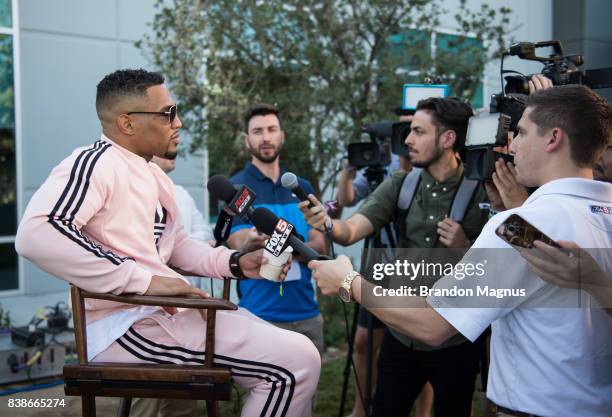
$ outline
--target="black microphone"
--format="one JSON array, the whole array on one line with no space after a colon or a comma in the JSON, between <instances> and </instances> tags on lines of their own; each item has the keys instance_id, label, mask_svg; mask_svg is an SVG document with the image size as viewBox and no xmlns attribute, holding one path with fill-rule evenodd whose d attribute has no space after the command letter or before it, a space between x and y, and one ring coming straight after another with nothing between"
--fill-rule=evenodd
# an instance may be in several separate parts
<instances>
[{"instance_id":1,"label":"black microphone","mask_svg":"<svg viewBox=\"0 0 612 417\"><path fill-rule=\"evenodd\" d=\"M226 203L224 209L229 215L242 217L249 223L253 212L253 205L256 195L251 189L244 185L237 185L236 187L225 177L221 175L215 175L208 181L207 186L208 192Z\"/></svg>"},{"instance_id":2,"label":"black microphone","mask_svg":"<svg viewBox=\"0 0 612 417\"><path fill-rule=\"evenodd\" d=\"M214 230L213 234L216 241L216 247L220 246L228 240L230 234L233 218L230 214L223 210L219 214Z\"/></svg>"},{"instance_id":3,"label":"black microphone","mask_svg":"<svg viewBox=\"0 0 612 417\"><path fill-rule=\"evenodd\" d=\"M281 178L281 182L283 187L290 190L302 201L308 201L309 203L308 207L310 208L315 207L310 201L306 192L300 187L297 176L290 172L285 172Z\"/></svg>"},{"instance_id":4,"label":"black microphone","mask_svg":"<svg viewBox=\"0 0 612 417\"><path fill-rule=\"evenodd\" d=\"M296 252L304 256L308 261L315 260L331 260L331 258L319 254L299 239L295 234L293 225L286 221L278 217L269 210L264 207L258 207L253 212L252 219L252 224L261 232L271 236L265 248L268 251L273 254L280 254L287 246L291 246Z\"/></svg>"}]
</instances>

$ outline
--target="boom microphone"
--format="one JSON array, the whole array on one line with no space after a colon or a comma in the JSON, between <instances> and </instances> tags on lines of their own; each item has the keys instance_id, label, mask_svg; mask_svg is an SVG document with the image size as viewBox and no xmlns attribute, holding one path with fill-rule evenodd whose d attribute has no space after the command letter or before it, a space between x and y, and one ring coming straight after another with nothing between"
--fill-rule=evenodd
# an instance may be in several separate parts
<instances>
[{"instance_id":1,"label":"boom microphone","mask_svg":"<svg viewBox=\"0 0 612 417\"><path fill-rule=\"evenodd\" d=\"M296 237L293 225L278 217L269 210L264 207L258 207L253 212L251 221L257 230L270 236L265 249L274 254L281 253L287 246L291 246L294 250L305 257L307 261L316 260L331 260L331 258L319 254Z\"/></svg>"},{"instance_id":2,"label":"boom microphone","mask_svg":"<svg viewBox=\"0 0 612 417\"><path fill-rule=\"evenodd\" d=\"M226 203L224 210L233 216L239 216L249 222L253 212L252 205L257 195L245 185L239 185L235 188L233 184L228 179L221 175L215 175L208 181L207 186L208 192Z\"/></svg>"},{"instance_id":3,"label":"boom microphone","mask_svg":"<svg viewBox=\"0 0 612 417\"><path fill-rule=\"evenodd\" d=\"M296 175L290 172L285 172L281 178L281 182L283 187L290 190L302 201L308 201L309 203L308 207L310 208L314 207L310 201L307 194L300 186Z\"/></svg>"}]
</instances>

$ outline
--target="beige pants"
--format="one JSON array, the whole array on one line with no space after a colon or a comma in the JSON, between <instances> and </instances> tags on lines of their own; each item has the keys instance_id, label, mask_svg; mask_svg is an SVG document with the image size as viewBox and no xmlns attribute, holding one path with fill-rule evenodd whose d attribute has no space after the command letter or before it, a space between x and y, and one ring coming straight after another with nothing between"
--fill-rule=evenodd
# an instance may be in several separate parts
<instances>
[{"instance_id":1,"label":"beige pants","mask_svg":"<svg viewBox=\"0 0 612 417\"><path fill-rule=\"evenodd\" d=\"M196 416L196 408L197 402L196 400L164 399L142 398L134 398L132 401L132 405L130 413L130 417L191 417Z\"/></svg>"}]
</instances>

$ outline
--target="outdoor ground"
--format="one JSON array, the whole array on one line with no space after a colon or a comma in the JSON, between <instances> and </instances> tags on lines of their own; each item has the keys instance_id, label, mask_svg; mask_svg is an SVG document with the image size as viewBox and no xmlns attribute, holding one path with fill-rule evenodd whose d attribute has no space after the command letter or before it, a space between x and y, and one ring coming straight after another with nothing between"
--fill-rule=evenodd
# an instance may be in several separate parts
<instances>
[{"instance_id":1,"label":"outdoor ground","mask_svg":"<svg viewBox=\"0 0 612 417\"><path fill-rule=\"evenodd\" d=\"M0 397L0 416L33 417L76 417L81 416L81 405L79 397L65 397L62 385L53 388ZM314 417L337 417L343 378L343 372L345 361L344 356L325 361L323 367L318 392ZM65 399L66 406L55 408L10 408L7 400L16 398L34 399L38 398L53 399ZM97 417L114 417L119 399L107 398L98 398L96 402L98 411ZM234 391L232 402L221 404L222 417L240 417L237 391ZM483 417L481 394L476 392L474 396L474 412L473 417ZM347 404L344 415L349 414L354 392L353 384L351 380ZM241 391L240 400L244 402L244 391ZM389 417L408 417L408 415L398 415Z\"/></svg>"}]
</instances>

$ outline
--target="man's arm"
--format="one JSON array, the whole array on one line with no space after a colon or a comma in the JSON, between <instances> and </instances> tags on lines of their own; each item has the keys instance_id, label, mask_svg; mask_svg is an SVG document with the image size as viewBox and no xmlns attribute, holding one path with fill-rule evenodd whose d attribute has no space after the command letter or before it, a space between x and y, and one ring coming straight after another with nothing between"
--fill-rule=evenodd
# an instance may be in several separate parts
<instances>
[{"instance_id":1,"label":"man's arm","mask_svg":"<svg viewBox=\"0 0 612 417\"><path fill-rule=\"evenodd\" d=\"M49 177L33 196L30 201L18 228L15 245L18 253L49 273L88 291L119 294L124 293L134 293L143 294L149 286L152 278L151 272L137 264L133 258L125 257L99 245L82 230L103 207L115 188L113 160L107 158L107 146L103 145L85 150L79 150L55 167ZM77 170L81 159L89 155L95 155L90 170L90 177L86 179L84 170Z\"/></svg>"},{"instance_id":2,"label":"man's arm","mask_svg":"<svg viewBox=\"0 0 612 417\"><path fill-rule=\"evenodd\" d=\"M438 346L450 337L457 333L456 329L432 308L428 305L423 297L410 297L407 304L400 308L368 308L368 310L389 326L412 338L420 340L432 346ZM354 269L348 258L343 255L334 261L310 261L309 266L313 271L313 277L325 295L337 295L344 277ZM362 292L372 292L374 285L359 276L352 281L352 290L355 301L361 303L362 299Z\"/></svg>"},{"instance_id":3,"label":"man's arm","mask_svg":"<svg viewBox=\"0 0 612 417\"><path fill-rule=\"evenodd\" d=\"M330 236L333 241L346 246L354 243L366 237L375 231L374 227L370 221L364 216L358 213L352 216L347 220L331 219L327 214L324 208L314 195L309 195L310 202L315 206L308 209L309 202L301 202L299 206L307 222L316 230L324 230L326 225L333 224Z\"/></svg>"}]
</instances>

